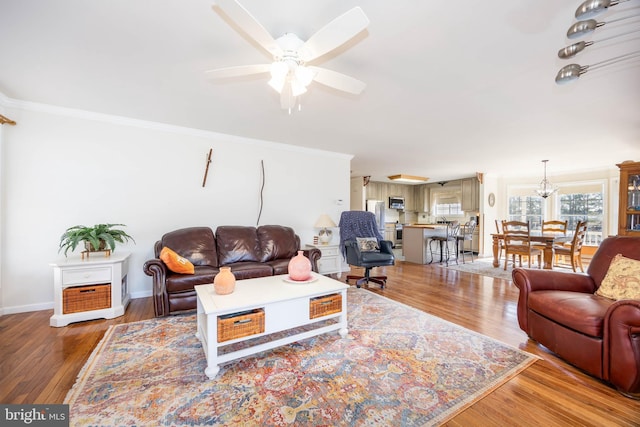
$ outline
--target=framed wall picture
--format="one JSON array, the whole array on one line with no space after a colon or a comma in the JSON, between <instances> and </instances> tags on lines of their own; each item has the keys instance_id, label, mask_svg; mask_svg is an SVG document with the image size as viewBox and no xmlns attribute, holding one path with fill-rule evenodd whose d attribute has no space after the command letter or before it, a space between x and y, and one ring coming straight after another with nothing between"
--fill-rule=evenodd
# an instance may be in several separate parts
<instances>
[{"instance_id":1,"label":"framed wall picture","mask_svg":"<svg viewBox=\"0 0 640 427\"><path fill-rule=\"evenodd\" d=\"M490 207L493 207L495 204L495 195L492 191L488 196L488 203Z\"/></svg>"}]
</instances>

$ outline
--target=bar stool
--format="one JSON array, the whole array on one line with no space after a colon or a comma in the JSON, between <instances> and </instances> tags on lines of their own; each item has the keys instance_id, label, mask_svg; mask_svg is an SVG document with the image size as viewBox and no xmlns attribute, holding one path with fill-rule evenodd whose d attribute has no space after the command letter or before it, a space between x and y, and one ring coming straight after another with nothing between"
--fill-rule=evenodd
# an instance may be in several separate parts
<instances>
[{"instance_id":1,"label":"bar stool","mask_svg":"<svg viewBox=\"0 0 640 427\"><path fill-rule=\"evenodd\" d=\"M473 220L467 222L462 226L460 228L459 232L456 237L456 251L458 255L461 253L463 265L465 262L465 255L470 254L471 258L471 262L473 262L473 247L472 243L468 251L465 247L465 243L468 241L472 241L474 231L477 223Z\"/></svg>"},{"instance_id":2,"label":"bar stool","mask_svg":"<svg viewBox=\"0 0 640 427\"><path fill-rule=\"evenodd\" d=\"M429 248L431 256L431 264L433 261L434 247L434 243L439 246L440 254L440 264L444 261L447 266L451 258L451 254L455 252L455 258L456 264L458 264L457 247L457 237L460 227L459 221L454 221L446 225L446 230L445 235L432 237L429 243Z\"/></svg>"}]
</instances>

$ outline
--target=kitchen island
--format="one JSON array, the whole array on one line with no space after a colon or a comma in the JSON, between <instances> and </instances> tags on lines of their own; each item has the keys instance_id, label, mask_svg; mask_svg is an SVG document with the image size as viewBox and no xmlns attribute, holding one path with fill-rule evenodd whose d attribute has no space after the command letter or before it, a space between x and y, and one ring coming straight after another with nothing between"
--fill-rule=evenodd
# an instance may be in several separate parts
<instances>
[{"instance_id":1,"label":"kitchen island","mask_svg":"<svg viewBox=\"0 0 640 427\"><path fill-rule=\"evenodd\" d=\"M415 224L411 225L405 225L403 229L403 252L406 262L410 262L420 264L427 264L432 262L431 254L429 248L429 244L432 238L436 236L445 236L446 232L447 226L443 224ZM434 262L440 262L440 245L434 246Z\"/></svg>"}]
</instances>

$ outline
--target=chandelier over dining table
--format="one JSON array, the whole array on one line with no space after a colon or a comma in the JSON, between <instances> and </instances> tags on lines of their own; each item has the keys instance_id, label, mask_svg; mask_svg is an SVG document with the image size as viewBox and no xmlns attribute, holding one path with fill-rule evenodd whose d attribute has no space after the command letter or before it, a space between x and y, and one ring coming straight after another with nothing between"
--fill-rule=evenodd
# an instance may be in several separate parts
<instances>
[{"instance_id":1,"label":"chandelier over dining table","mask_svg":"<svg viewBox=\"0 0 640 427\"><path fill-rule=\"evenodd\" d=\"M535 190L536 194L541 197L546 199L547 198L557 191L557 187L556 187L548 180L546 172L546 168L548 160L542 160L544 167L544 176L542 180L539 185L539 188Z\"/></svg>"}]
</instances>

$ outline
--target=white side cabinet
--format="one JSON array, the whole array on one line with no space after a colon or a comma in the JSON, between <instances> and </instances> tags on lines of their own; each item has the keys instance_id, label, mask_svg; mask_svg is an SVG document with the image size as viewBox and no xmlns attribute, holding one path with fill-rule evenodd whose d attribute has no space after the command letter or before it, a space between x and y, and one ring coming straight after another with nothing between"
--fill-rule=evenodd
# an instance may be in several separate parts
<instances>
[{"instance_id":1,"label":"white side cabinet","mask_svg":"<svg viewBox=\"0 0 640 427\"><path fill-rule=\"evenodd\" d=\"M339 245L325 244L327 245L319 244L316 245L307 243L306 248L316 248L320 250L322 255L318 263L318 272L323 275L334 274L339 274L343 271L342 264L342 255L339 249Z\"/></svg>"},{"instance_id":2,"label":"white side cabinet","mask_svg":"<svg viewBox=\"0 0 640 427\"><path fill-rule=\"evenodd\" d=\"M123 315L130 300L130 296L127 281L129 253L113 252L107 258L101 253L97 253L90 257L83 259L79 257L71 257L49 264L53 267L54 279L54 314L50 319L50 326L61 327L74 322L103 318L110 319Z\"/></svg>"}]
</instances>

